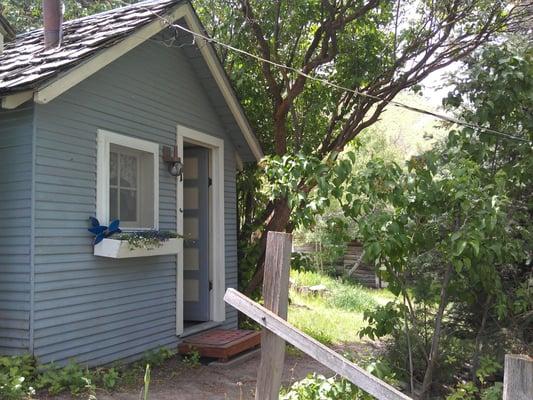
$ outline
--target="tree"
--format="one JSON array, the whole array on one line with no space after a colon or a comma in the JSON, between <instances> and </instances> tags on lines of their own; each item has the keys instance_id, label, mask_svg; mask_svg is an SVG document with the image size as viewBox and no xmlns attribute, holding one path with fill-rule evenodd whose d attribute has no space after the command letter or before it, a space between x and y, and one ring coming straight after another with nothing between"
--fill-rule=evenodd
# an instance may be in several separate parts
<instances>
[{"instance_id":1,"label":"tree","mask_svg":"<svg viewBox=\"0 0 533 400\"><path fill-rule=\"evenodd\" d=\"M18 1L0 0L0 12L4 14L17 32L23 32L37 28L42 27L42 0L22 0ZM125 2L132 3L136 1L110 0L62 0L65 7L65 20L73 19L123 6Z\"/></svg>"},{"instance_id":2,"label":"tree","mask_svg":"<svg viewBox=\"0 0 533 400\"><path fill-rule=\"evenodd\" d=\"M279 175L288 185L265 197L250 194L242 212L244 225L240 231L241 243L253 241L252 252L244 255L242 261L253 265L245 292L250 295L258 288L262 278L267 231L292 231L294 227L309 220L302 210L306 208L315 214L320 212L318 205L328 203L316 197L321 179L315 168L292 168L303 163L303 157L313 165L320 164L329 168L338 161L338 156L353 139L377 121L388 104L403 90L415 87L428 75L466 56L524 14L524 8L511 2L478 0L412 1L349 0L343 1L312 0L306 1L276 1L230 0L226 1L196 0L195 4L214 37L252 53L266 61L261 62L222 48L220 55L237 89L239 95L269 157L264 163L276 168L287 168ZM309 77L326 80L351 90L342 90L325 85ZM264 173L264 169L252 169L247 176ZM283 64L293 69L278 68L270 63ZM295 74L294 69L301 70L303 74ZM294 172L302 175L288 178ZM264 203L253 199L267 199Z\"/></svg>"},{"instance_id":3,"label":"tree","mask_svg":"<svg viewBox=\"0 0 533 400\"><path fill-rule=\"evenodd\" d=\"M433 377L440 363L440 370L458 374L467 362L470 366L470 379L478 384L483 360L508 351L527 351L533 337L533 277L529 263L533 253L531 187L533 124L533 53L530 44L514 39L487 46L467 59L463 73L453 77L454 88L444 103L467 121L490 128L512 132L512 138L469 128L452 130L443 145L410 160L406 173L394 164L374 160L354 181L351 191L358 194L356 200L345 204L347 214L354 216L364 241L366 257L375 262L391 290L404 299L404 304L390 305L367 315L371 324L363 332L377 337L393 333L397 342L407 338L405 353L411 361L410 370L411 379L421 381L422 397L428 396L433 383L444 380ZM448 351L448 358L462 361L454 366L438 358L442 351ZM361 213L363 204L371 204ZM472 384L468 390L478 391ZM458 350L452 349L453 341Z\"/></svg>"}]
</instances>

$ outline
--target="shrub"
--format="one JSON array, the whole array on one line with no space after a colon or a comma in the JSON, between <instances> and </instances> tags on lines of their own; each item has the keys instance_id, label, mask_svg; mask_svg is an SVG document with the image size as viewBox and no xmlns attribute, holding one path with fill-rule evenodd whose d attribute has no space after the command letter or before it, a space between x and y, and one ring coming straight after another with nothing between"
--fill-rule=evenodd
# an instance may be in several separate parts
<instances>
[{"instance_id":1,"label":"shrub","mask_svg":"<svg viewBox=\"0 0 533 400\"><path fill-rule=\"evenodd\" d=\"M353 385L349 382L343 379L327 378L321 375L315 373L293 384L285 393L281 393L280 400L347 400L358 399L357 394L358 388Z\"/></svg>"},{"instance_id":2,"label":"shrub","mask_svg":"<svg viewBox=\"0 0 533 400\"><path fill-rule=\"evenodd\" d=\"M280 395L280 400L372 400L374 397L366 393L355 385L345 379L336 376L329 378L315 373L309 375L304 379L294 383L290 388L281 390ZM395 375L390 366L386 361L380 359L366 364L365 370L380 379L392 384L397 384Z\"/></svg>"},{"instance_id":3,"label":"shrub","mask_svg":"<svg viewBox=\"0 0 533 400\"><path fill-rule=\"evenodd\" d=\"M78 395L87 390L93 391L95 387L93 383L94 379L90 371L71 361L64 368L60 368L52 363L43 368L42 372L37 378L36 383L36 387L40 389L47 389L50 394L55 395L67 390L73 395Z\"/></svg>"},{"instance_id":4,"label":"shrub","mask_svg":"<svg viewBox=\"0 0 533 400\"><path fill-rule=\"evenodd\" d=\"M28 355L23 356L5 357L0 357L0 398L8 400L25 398L30 396L35 392L31 384L31 383L35 373L35 363L34 358Z\"/></svg>"},{"instance_id":5,"label":"shrub","mask_svg":"<svg viewBox=\"0 0 533 400\"><path fill-rule=\"evenodd\" d=\"M97 383L102 385L105 389L110 390L114 389L118 383L120 378L120 374L116 368L112 368L108 369L101 369L97 370L95 374L97 379Z\"/></svg>"},{"instance_id":6,"label":"shrub","mask_svg":"<svg viewBox=\"0 0 533 400\"><path fill-rule=\"evenodd\" d=\"M168 359L175 355L174 351L170 349L165 347L161 347L161 348L149 351L144 354L143 361L143 365L149 364L152 366L158 366L164 363Z\"/></svg>"}]
</instances>

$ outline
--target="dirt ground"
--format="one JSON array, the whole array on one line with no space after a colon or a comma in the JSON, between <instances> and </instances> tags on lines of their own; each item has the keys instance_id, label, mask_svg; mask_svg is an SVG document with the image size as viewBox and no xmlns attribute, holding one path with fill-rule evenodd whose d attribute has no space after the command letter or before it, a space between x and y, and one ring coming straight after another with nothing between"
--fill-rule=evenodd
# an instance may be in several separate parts
<instances>
[{"instance_id":1,"label":"dirt ground","mask_svg":"<svg viewBox=\"0 0 533 400\"><path fill-rule=\"evenodd\" d=\"M157 400L196 400L211 399L215 400L222 399L253 399L257 372L260 358L260 354L255 354L252 358L241 363L228 366L216 365L201 366L194 368L184 365L173 359L156 370L153 375L150 387L150 399ZM283 375L284 385L304 377L310 372L314 371L325 374L331 374L328 370L312 359L304 355L288 355L286 359ZM140 386L138 390L130 389L109 394L97 393L98 400L139 400Z\"/></svg>"},{"instance_id":2,"label":"dirt ground","mask_svg":"<svg viewBox=\"0 0 533 400\"><path fill-rule=\"evenodd\" d=\"M260 353L255 353L254 355L243 361L226 365L204 365L192 367L181 362L179 355L168 360L162 365L154 369L152 375L149 394L151 400L235 400L246 400L254 398L254 391L260 358ZM329 376L333 373L316 361L302 353L293 350L286 353L283 377L283 385L288 386L294 382L303 378L308 374L314 372ZM97 400L139 400L140 391L143 384L140 375L138 382L111 392L97 390ZM369 342L345 346L335 349L341 354L347 351L359 357L363 357L380 351ZM70 395L64 395L53 398L59 400L71 400ZM41 399L52 399L49 397L42 397Z\"/></svg>"}]
</instances>

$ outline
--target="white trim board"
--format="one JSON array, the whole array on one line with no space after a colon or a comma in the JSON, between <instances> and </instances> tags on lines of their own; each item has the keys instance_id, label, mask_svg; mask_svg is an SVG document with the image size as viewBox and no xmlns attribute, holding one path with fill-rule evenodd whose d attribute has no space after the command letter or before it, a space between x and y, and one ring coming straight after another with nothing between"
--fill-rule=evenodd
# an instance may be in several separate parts
<instances>
[{"instance_id":1,"label":"white trim board","mask_svg":"<svg viewBox=\"0 0 533 400\"><path fill-rule=\"evenodd\" d=\"M223 300L225 289L225 231L224 182L224 140L181 125L177 125L177 137L178 155L183 161L184 153L184 142L199 145L210 149L210 160L209 173L212 180L212 191L213 199L210 203L211 210L209 222L210 246L210 274L213 285L210 294L210 320L216 322L223 322L225 318L225 304ZM176 283L176 335L180 335L184 332L183 319L183 240L181 242L177 260ZM178 181L177 188L177 232L183 235L183 181Z\"/></svg>"},{"instance_id":2,"label":"white trim board","mask_svg":"<svg viewBox=\"0 0 533 400\"><path fill-rule=\"evenodd\" d=\"M84 62L60 75L36 91L33 96L35 103L46 104L63 93L144 42L167 27L164 21L158 18L127 37L113 46L101 52ZM262 149L248 121L223 68L212 46L200 39L196 42L201 44L198 47L226 102L255 158L259 161L263 156ZM204 34L201 23L189 2L175 6L170 12L162 17L167 20L174 22L183 17L191 30L199 34Z\"/></svg>"},{"instance_id":3,"label":"white trim board","mask_svg":"<svg viewBox=\"0 0 533 400\"><path fill-rule=\"evenodd\" d=\"M22 92L16 93L2 98L1 103L2 108L7 109L15 109L20 105L32 99L33 95L33 91L24 91Z\"/></svg>"}]
</instances>

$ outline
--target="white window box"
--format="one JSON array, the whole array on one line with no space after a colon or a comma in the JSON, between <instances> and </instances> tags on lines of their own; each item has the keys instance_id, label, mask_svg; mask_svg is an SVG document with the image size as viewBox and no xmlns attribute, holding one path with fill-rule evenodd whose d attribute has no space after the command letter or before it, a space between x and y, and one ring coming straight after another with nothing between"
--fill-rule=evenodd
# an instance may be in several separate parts
<instances>
[{"instance_id":1,"label":"white window box","mask_svg":"<svg viewBox=\"0 0 533 400\"><path fill-rule=\"evenodd\" d=\"M130 248L130 245L127 240L119 240L110 238L106 238L101 242L94 246L94 255L97 256L112 258L127 258L140 257L177 254L179 251L180 246L179 246L181 238L171 238L162 242L160 246L148 249L144 248Z\"/></svg>"}]
</instances>

